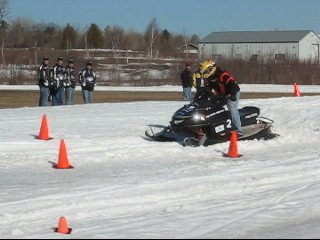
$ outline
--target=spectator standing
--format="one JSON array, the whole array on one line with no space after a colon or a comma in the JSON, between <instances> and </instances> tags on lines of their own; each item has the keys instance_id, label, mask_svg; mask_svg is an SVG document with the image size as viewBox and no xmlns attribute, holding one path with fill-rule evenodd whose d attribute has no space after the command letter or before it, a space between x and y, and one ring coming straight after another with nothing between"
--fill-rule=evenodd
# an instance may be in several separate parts
<instances>
[{"instance_id":1,"label":"spectator standing","mask_svg":"<svg viewBox=\"0 0 320 240\"><path fill-rule=\"evenodd\" d=\"M194 85L197 91L197 94L200 94L207 91L208 85L208 81L204 77L202 70L201 71L202 64L200 64L199 68L193 75L193 77Z\"/></svg>"},{"instance_id":2,"label":"spectator standing","mask_svg":"<svg viewBox=\"0 0 320 240\"><path fill-rule=\"evenodd\" d=\"M66 81L65 83L66 77L65 69L63 66L63 59L64 58L60 57L57 60L57 64L52 68L50 72L51 84L50 89L52 97L52 106L59 106L64 105L65 91L65 87Z\"/></svg>"},{"instance_id":3,"label":"spectator standing","mask_svg":"<svg viewBox=\"0 0 320 240\"><path fill-rule=\"evenodd\" d=\"M89 104L93 103L93 92L96 85L96 74L92 68L93 63L89 61L86 65L86 68L82 71L79 74L79 81L81 85L82 89L83 96L84 102L85 104Z\"/></svg>"},{"instance_id":4,"label":"spectator standing","mask_svg":"<svg viewBox=\"0 0 320 240\"><path fill-rule=\"evenodd\" d=\"M181 74L181 80L183 89L183 93L184 101L191 101L192 96L191 92L193 84L193 75L191 71L191 65L190 63L186 63L186 67L184 71Z\"/></svg>"},{"instance_id":5,"label":"spectator standing","mask_svg":"<svg viewBox=\"0 0 320 240\"><path fill-rule=\"evenodd\" d=\"M76 84L75 72L74 65L74 61L71 57L68 61L68 64L65 69L66 77L66 85L65 89L66 105L74 105L74 100Z\"/></svg>"},{"instance_id":6,"label":"spectator standing","mask_svg":"<svg viewBox=\"0 0 320 240\"><path fill-rule=\"evenodd\" d=\"M44 107L48 106L49 92L49 68L48 63L49 65L49 58L44 56L42 64L38 67L38 83L40 90L40 94L39 105L40 107Z\"/></svg>"}]
</instances>

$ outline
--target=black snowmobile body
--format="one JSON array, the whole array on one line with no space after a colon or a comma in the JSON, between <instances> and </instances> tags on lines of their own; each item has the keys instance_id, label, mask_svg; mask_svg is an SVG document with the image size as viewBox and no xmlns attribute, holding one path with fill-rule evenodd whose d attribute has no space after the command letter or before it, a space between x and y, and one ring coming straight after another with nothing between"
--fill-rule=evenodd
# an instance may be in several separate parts
<instances>
[{"instance_id":1,"label":"black snowmobile body","mask_svg":"<svg viewBox=\"0 0 320 240\"><path fill-rule=\"evenodd\" d=\"M169 126L159 132L157 132L151 128L146 131L146 136L158 141L173 141L178 139L177 135L185 136L184 142L188 145L207 145L229 141L231 133L234 129L230 112L223 107L225 104L211 94L206 93L196 97L194 102L190 105L186 105L177 111L173 116ZM242 140L259 139L271 139L279 135L271 133L271 129L273 121L266 118L260 117L260 109L256 107L246 107L239 110L243 130L245 134L238 138Z\"/></svg>"}]
</instances>

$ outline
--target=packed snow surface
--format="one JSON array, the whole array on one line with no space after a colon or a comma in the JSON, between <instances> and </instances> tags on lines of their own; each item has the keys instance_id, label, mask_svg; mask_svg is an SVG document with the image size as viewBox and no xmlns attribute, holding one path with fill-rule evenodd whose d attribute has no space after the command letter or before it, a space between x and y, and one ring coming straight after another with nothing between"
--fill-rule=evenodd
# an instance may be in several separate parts
<instances>
[{"instance_id":1,"label":"packed snow surface","mask_svg":"<svg viewBox=\"0 0 320 240\"><path fill-rule=\"evenodd\" d=\"M197 148L184 147L176 143L165 143L151 142L144 139L144 132L149 124L167 125L173 114L184 102L149 102L110 104L100 104L50 108L28 108L0 110L0 238L318 238L320 234L320 97L303 97L260 100L242 100L239 107L256 106L261 107L261 115L275 120L273 131L281 136L271 141L239 141L239 152L244 156L238 159L230 159L222 156L228 151L229 143ZM75 167L71 170L55 170L51 165L57 162L60 138L66 141L70 163ZM47 114L49 120L51 141L40 141L33 138L38 135L43 114ZM73 232L69 236L53 233L61 216L65 216Z\"/></svg>"},{"instance_id":2,"label":"packed snow surface","mask_svg":"<svg viewBox=\"0 0 320 240\"><path fill-rule=\"evenodd\" d=\"M98 91L116 91L139 92L182 92L182 86L176 86L166 85L164 86L138 87L126 87L120 86L122 87L104 86L97 86L95 90ZM283 85L261 84L240 84L241 92L258 93L293 93L294 89L293 85ZM0 85L0 90L21 90L25 91L32 90L39 90L39 87L36 85ZM299 88L302 94L307 93L320 93L320 85L300 85ZM81 91L80 86L76 90ZM192 89L195 91L195 88Z\"/></svg>"}]
</instances>

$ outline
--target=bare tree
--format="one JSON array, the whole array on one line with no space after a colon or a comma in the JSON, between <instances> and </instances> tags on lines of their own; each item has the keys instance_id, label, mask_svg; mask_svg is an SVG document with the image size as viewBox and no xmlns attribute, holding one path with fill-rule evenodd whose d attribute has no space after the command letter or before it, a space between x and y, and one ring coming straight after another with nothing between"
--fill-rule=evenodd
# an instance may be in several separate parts
<instances>
[{"instance_id":1,"label":"bare tree","mask_svg":"<svg viewBox=\"0 0 320 240\"><path fill-rule=\"evenodd\" d=\"M113 57L117 59L121 56L121 44L124 44L125 41L123 40L124 38L124 30L121 26L115 25L112 29L112 33L111 38L112 36L112 41ZM118 64L118 60L117 60L117 64Z\"/></svg>"},{"instance_id":2,"label":"bare tree","mask_svg":"<svg viewBox=\"0 0 320 240\"><path fill-rule=\"evenodd\" d=\"M145 32L145 36L146 40L149 44L149 56L151 61L153 58L153 56L154 44L157 43L157 40L159 36L159 32L160 32L158 24L156 19L154 18L148 25Z\"/></svg>"},{"instance_id":3,"label":"bare tree","mask_svg":"<svg viewBox=\"0 0 320 240\"><path fill-rule=\"evenodd\" d=\"M126 43L127 46L129 50L144 51L146 48L146 43L143 34L134 30L130 30L125 33Z\"/></svg>"},{"instance_id":4,"label":"bare tree","mask_svg":"<svg viewBox=\"0 0 320 240\"><path fill-rule=\"evenodd\" d=\"M9 1L7 0L0 0L0 19L2 20L7 18L9 13L8 9L9 3Z\"/></svg>"},{"instance_id":5,"label":"bare tree","mask_svg":"<svg viewBox=\"0 0 320 240\"><path fill-rule=\"evenodd\" d=\"M7 21L9 17L9 0L0 0L0 36L2 45L1 47L2 63L5 64L4 50L6 33L9 26L9 25Z\"/></svg>"},{"instance_id":6,"label":"bare tree","mask_svg":"<svg viewBox=\"0 0 320 240\"><path fill-rule=\"evenodd\" d=\"M34 23L32 19L21 17L19 17L11 21L10 27L10 31L8 31L6 39L6 45L15 48L26 48L34 46L35 38L36 33L34 29Z\"/></svg>"}]
</instances>

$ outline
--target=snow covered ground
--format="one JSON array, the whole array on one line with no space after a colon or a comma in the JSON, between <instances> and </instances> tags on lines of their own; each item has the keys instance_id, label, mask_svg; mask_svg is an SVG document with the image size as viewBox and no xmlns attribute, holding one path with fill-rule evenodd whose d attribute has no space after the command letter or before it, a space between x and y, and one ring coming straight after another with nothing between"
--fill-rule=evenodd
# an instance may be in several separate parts
<instances>
[{"instance_id":1,"label":"snow covered ground","mask_svg":"<svg viewBox=\"0 0 320 240\"><path fill-rule=\"evenodd\" d=\"M240 86L242 92L271 93L293 93L293 85L279 85L257 84L241 84ZM143 87L111 87L97 86L96 91L119 91L136 92L140 91L145 92L182 92L181 86L165 86ZM0 85L0 90L25 90L23 91L32 90L39 90L38 86L34 85ZM301 85L299 90L303 93L320 93L320 85ZM77 90L81 90L78 86Z\"/></svg>"},{"instance_id":2,"label":"snow covered ground","mask_svg":"<svg viewBox=\"0 0 320 240\"><path fill-rule=\"evenodd\" d=\"M319 238L320 231L320 97L304 97L261 100L243 100L240 107L251 105L260 107L264 116L275 120L273 132L279 133L281 137L268 141L249 141L239 142L239 152L245 156L239 159L229 159L222 156L228 149L228 142L208 147L186 148L176 143L160 143L146 141L143 137L147 124L167 125L174 111L181 106L183 102L147 102L49 108L28 108L0 110L0 238ZM73 170L54 170L51 164L57 162L60 139L65 139ZM34 135L38 135L42 114L47 114L53 140L46 142L35 140ZM59 216L65 216L73 229L72 236L58 235L51 228L57 227Z\"/></svg>"}]
</instances>

